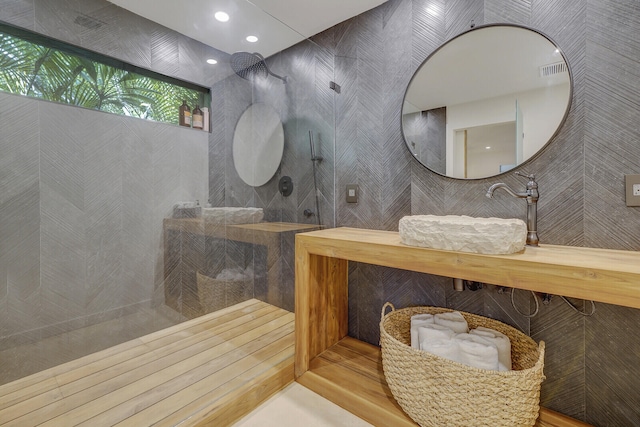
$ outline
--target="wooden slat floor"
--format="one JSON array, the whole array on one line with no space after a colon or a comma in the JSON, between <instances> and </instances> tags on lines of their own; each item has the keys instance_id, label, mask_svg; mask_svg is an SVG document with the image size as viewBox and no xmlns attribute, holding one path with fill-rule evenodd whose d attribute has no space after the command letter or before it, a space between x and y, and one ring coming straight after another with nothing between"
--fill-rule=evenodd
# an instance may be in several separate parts
<instances>
[{"instance_id":1,"label":"wooden slat floor","mask_svg":"<svg viewBox=\"0 0 640 427\"><path fill-rule=\"evenodd\" d=\"M416 427L416 423L408 417L396 402L385 380L382 365L380 348L347 336L311 361L309 370L296 379L299 383L374 425L379 426ZM589 425L547 409L542 408L535 427L588 427Z\"/></svg>"},{"instance_id":2,"label":"wooden slat floor","mask_svg":"<svg viewBox=\"0 0 640 427\"><path fill-rule=\"evenodd\" d=\"M293 380L294 344L294 314L257 300L253 299L242 303L73 361L0 386L0 426L147 426L154 425L161 426L230 425Z\"/></svg>"}]
</instances>

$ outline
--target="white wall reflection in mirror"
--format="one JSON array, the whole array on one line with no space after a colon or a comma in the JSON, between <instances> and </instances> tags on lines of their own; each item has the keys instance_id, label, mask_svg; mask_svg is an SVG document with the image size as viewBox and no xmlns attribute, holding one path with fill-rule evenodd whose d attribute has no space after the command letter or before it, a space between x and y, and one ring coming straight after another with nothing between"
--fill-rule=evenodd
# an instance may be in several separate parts
<instances>
[{"instance_id":1,"label":"white wall reflection in mirror","mask_svg":"<svg viewBox=\"0 0 640 427\"><path fill-rule=\"evenodd\" d=\"M254 187L262 186L268 182L278 170L282 158L284 147L284 137L283 126L277 111L268 104L260 103L254 103L247 108L238 120L234 134L232 151L235 169L242 180L247 184Z\"/></svg>"},{"instance_id":2,"label":"white wall reflection in mirror","mask_svg":"<svg viewBox=\"0 0 640 427\"><path fill-rule=\"evenodd\" d=\"M550 141L565 119L571 100L571 81L568 64L558 47L544 35L524 27L509 25L490 25L473 29L447 42L437 50L418 68L406 91L402 114L402 128L407 146L417 160L434 172L454 178L469 179L485 178L503 173L525 162L537 153Z\"/></svg>"}]
</instances>

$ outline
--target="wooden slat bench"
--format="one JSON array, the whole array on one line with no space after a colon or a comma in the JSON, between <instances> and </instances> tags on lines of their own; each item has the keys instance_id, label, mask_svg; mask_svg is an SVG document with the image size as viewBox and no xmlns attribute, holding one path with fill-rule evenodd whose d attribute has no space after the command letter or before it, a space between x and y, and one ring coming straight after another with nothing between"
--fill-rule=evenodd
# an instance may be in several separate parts
<instances>
[{"instance_id":1,"label":"wooden slat bench","mask_svg":"<svg viewBox=\"0 0 640 427\"><path fill-rule=\"evenodd\" d=\"M242 303L73 361L0 386L0 426L125 426L230 425L293 380L294 342L294 314L257 300L253 299Z\"/></svg>"}]
</instances>

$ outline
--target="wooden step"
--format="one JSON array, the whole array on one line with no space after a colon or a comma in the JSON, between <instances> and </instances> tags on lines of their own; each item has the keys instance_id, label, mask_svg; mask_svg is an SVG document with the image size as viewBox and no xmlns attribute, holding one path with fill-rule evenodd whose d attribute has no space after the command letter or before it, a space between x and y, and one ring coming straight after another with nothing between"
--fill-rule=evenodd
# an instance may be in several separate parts
<instances>
[{"instance_id":1,"label":"wooden step","mask_svg":"<svg viewBox=\"0 0 640 427\"><path fill-rule=\"evenodd\" d=\"M217 425L229 425L249 412L261 402L293 380L294 336L294 317L292 313L257 300L245 302L44 371L0 387L0 426L120 425L124 426L175 425L193 426L215 420Z\"/></svg>"},{"instance_id":2,"label":"wooden step","mask_svg":"<svg viewBox=\"0 0 640 427\"><path fill-rule=\"evenodd\" d=\"M350 337L346 337L311 360L308 371L296 379L296 381L317 393L363 419L376 426L417 427L416 423L408 417L394 399L383 375L380 348ZM587 427L590 425L542 407L535 427Z\"/></svg>"}]
</instances>

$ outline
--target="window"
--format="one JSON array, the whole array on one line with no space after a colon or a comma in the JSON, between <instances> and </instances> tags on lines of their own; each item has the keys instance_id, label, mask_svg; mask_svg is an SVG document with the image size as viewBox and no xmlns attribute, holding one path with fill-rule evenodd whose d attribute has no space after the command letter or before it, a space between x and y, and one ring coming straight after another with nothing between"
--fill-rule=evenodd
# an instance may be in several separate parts
<instances>
[{"instance_id":1,"label":"window","mask_svg":"<svg viewBox=\"0 0 640 427\"><path fill-rule=\"evenodd\" d=\"M0 90L6 92L133 117L178 124L180 106L185 99L192 108L197 104L203 106L210 104L209 89L130 65L120 61L21 29L0 23Z\"/></svg>"}]
</instances>

